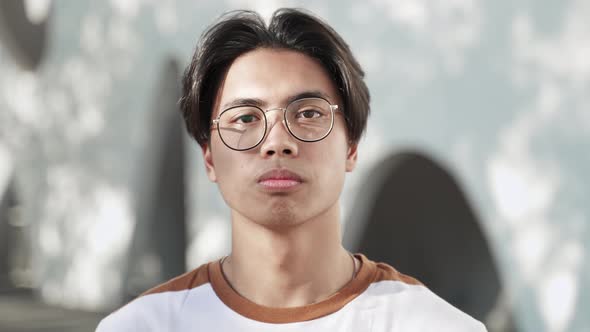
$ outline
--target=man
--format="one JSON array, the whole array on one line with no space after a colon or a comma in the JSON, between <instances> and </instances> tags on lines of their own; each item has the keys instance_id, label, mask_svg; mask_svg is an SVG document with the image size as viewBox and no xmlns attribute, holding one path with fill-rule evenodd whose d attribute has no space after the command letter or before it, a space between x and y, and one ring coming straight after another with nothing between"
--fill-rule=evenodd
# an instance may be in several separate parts
<instances>
[{"instance_id":1,"label":"man","mask_svg":"<svg viewBox=\"0 0 590 332\"><path fill-rule=\"evenodd\" d=\"M414 279L398 272L389 265L373 262L361 254L352 255L341 246L339 200L346 172L354 170L357 159L357 144L364 130L369 110L369 94L363 79L363 71L340 36L323 22L309 14L298 10L285 9L276 11L268 25L254 12L233 12L211 27L203 36L183 79L183 94L180 104L188 130L201 146L208 177L215 182L231 211L232 233L232 250L228 256L201 266L149 291L102 321L97 331L376 331L485 331L483 325L442 300Z\"/></svg>"}]
</instances>

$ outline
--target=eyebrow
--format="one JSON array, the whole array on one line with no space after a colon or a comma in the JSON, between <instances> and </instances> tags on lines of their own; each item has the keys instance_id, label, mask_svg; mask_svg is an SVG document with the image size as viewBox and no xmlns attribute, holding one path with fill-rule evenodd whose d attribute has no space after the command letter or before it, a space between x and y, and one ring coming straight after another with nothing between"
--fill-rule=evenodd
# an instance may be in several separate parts
<instances>
[{"instance_id":1,"label":"eyebrow","mask_svg":"<svg viewBox=\"0 0 590 332\"><path fill-rule=\"evenodd\" d=\"M312 90L314 91L305 91L292 96L288 97L286 101L287 103L288 104L296 100L306 98L320 98L324 99L328 101L330 100L330 97L326 94L321 91L317 90Z\"/></svg>"},{"instance_id":2,"label":"eyebrow","mask_svg":"<svg viewBox=\"0 0 590 332\"><path fill-rule=\"evenodd\" d=\"M261 99L257 98L237 98L228 102L223 105L222 110L224 110L232 107L248 105L252 106L256 106L260 108L264 108L267 103ZM298 93L294 95L287 97L285 101L286 102L285 106L294 101L299 99L308 98L321 98L326 100L331 103L330 98L327 94L321 91L317 90L311 90Z\"/></svg>"}]
</instances>

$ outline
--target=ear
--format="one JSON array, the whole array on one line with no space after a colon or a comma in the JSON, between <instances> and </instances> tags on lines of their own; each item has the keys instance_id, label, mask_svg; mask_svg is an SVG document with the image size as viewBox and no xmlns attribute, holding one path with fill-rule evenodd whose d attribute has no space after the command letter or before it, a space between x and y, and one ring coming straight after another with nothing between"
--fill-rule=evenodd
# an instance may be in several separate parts
<instances>
[{"instance_id":1,"label":"ear","mask_svg":"<svg viewBox=\"0 0 590 332\"><path fill-rule=\"evenodd\" d=\"M210 145L209 143L206 143L201 145L203 156L205 166L208 177L212 182L217 182L214 166L212 156Z\"/></svg>"},{"instance_id":2,"label":"ear","mask_svg":"<svg viewBox=\"0 0 590 332\"><path fill-rule=\"evenodd\" d=\"M354 143L356 144L350 144L348 149L346 163L345 168L347 173L348 172L352 172L355 168L357 162L358 152L358 144Z\"/></svg>"}]
</instances>

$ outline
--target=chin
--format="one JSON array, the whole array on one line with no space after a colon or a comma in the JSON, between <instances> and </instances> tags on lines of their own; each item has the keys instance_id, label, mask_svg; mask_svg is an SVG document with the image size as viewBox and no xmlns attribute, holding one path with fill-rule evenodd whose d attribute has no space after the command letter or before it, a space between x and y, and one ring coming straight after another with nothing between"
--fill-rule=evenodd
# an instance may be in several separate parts
<instances>
[{"instance_id":1,"label":"chin","mask_svg":"<svg viewBox=\"0 0 590 332\"><path fill-rule=\"evenodd\" d=\"M280 229L293 227L305 223L305 218L296 212L295 208L282 204L272 206L268 211L267 209L256 211L255 216L252 220L259 225L273 229Z\"/></svg>"},{"instance_id":2,"label":"chin","mask_svg":"<svg viewBox=\"0 0 590 332\"><path fill-rule=\"evenodd\" d=\"M266 219L266 223L270 226L291 226L296 225L302 222L301 217L296 214L293 208L288 206L280 205L278 206L274 206L271 210Z\"/></svg>"}]
</instances>

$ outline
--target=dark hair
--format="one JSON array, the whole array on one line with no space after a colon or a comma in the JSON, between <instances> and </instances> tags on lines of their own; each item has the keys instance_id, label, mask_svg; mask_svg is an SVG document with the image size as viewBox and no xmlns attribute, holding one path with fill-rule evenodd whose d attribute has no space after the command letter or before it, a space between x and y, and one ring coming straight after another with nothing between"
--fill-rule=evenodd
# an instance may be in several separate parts
<instances>
[{"instance_id":1,"label":"dark hair","mask_svg":"<svg viewBox=\"0 0 590 332\"><path fill-rule=\"evenodd\" d=\"M201 37L192 59L183 76L183 91L179 104L189 133L202 145L208 143L210 136L210 126L214 103L221 81L229 67L238 56L259 48L273 48L297 51L318 60L327 71L341 96L343 103L342 108L345 115L348 137L350 143L357 143L365 130L369 109L370 94L364 80L364 72L352 54L351 50L341 37L327 24L310 14L298 9L280 9L274 12L267 27L260 15L251 11L232 11L223 16L220 21L208 28Z\"/></svg>"}]
</instances>

